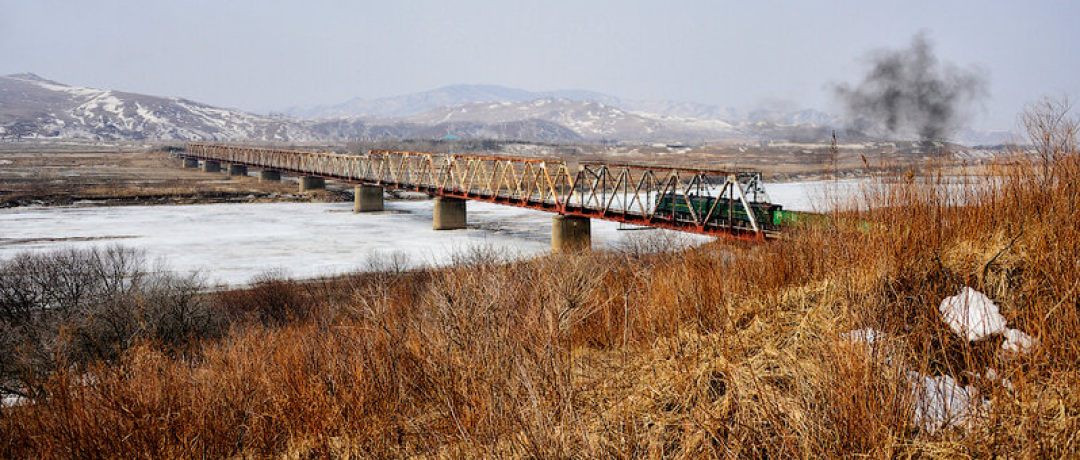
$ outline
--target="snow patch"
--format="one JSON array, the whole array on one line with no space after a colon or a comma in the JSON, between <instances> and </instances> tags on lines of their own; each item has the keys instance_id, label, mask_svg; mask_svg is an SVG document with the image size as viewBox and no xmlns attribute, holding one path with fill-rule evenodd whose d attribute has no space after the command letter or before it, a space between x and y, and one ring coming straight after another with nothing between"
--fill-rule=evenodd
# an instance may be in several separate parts
<instances>
[{"instance_id":1,"label":"snow patch","mask_svg":"<svg viewBox=\"0 0 1080 460\"><path fill-rule=\"evenodd\" d=\"M33 83L44 89L61 92L65 92L73 95L85 97L97 97L108 91L104 90L90 88L70 86L48 83L40 81L30 81Z\"/></svg>"},{"instance_id":2,"label":"snow patch","mask_svg":"<svg viewBox=\"0 0 1080 460\"><path fill-rule=\"evenodd\" d=\"M136 102L135 104L136 110L137 115L145 120L146 123L160 124L165 124L167 121L157 116L155 113Z\"/></svg>"},{"instance_id":3,"label":"snow patch","mask_svg":"<svg viewBox=\"0 0 1080 460\"><path fill-rule=\"evenodd\" d=\"M0 398L0 407L7 407L20 406L28 403L30 401L22 396L14 395L5 395Z\"/></svg>"},{"instance_id":4,"label":"snow patch","mask_svg":"<svg viewBox=\"0 0 1080 460\"><path fill-rule=\"evenodd\" d=\"M855 342L862 342L871 345L886 338L887 334L878 330L870 328L855 330L840 334L842 338Z\"/></svg>"},{"instance_id":5,"label":"snow patch","mask_svg":"<svg viewBox=\"0 0 1080 460\"><path fill-rule=\"evenodd\" d=\"M960 386L952 376L926 376L914 371L908 371L908 378L913 382L912 395L914 399L914 420L931 434L945 428L964 425L971 422L988 407L989 401L979 396L977 389L969 386Z\"/></svg>"},{"instance_id":6,"label":"snow patch","mask_svg":"<svg viewBox=\"0 0 1080 460\"><path fill-rule=\"evenodd\" d=\"M971 342L979 341L996 334L1002 334L1005 339L1001 346L1004 351L1019 353L1027 353L1037 344L1037 340L1020 330L1007 327L1007 319L1000 314L998 306L985 295L969 287L964 287L958 295L944 299L939 309L942 314L942 319L955 333Z\"/></svg>"},{"instance_id":7,"label":"snow patch","mask_svg":"<svg viewBox=\"0 0 1080 460\"><path fill-rule=\"evenodd\" d=\"M1000 313L997 305L983 294L969 287L964 287L959 295L948 297L943 300L939 309L942 315L942 320L958 335L972 342L982 340L992 335L1001 333L1006 330L1007 321Z\"/></svg>"},{"instance_id":8,"label":"snow patch","mask_svg":"<svg viewBox=\"0 0 1080 460\"><path fill-rule=\"evenodd\" d=\"M1002 344L1002 349L1008 352L1021 353L1027 353L1033 349L1036 343L1036 340L1022 331L1010 328L1004 331L1005 340Z\"/></svg>"}]
</instances>

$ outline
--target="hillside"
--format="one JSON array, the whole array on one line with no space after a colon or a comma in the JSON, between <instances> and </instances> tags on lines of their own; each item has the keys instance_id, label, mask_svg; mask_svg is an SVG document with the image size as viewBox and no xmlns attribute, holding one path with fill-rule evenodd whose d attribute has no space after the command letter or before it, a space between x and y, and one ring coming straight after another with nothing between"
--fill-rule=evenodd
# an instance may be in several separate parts
<instances>
[{"instance_id":1,"label":"hillside","mask_svg":"<svg viewBox=\"0 0 1080 460\"><path fill-rule=\"evenodd\" d=\"M583 138L591 140L611 139L628 140L699 140L731 137L739 132L732 124L716 120L686 119L626 111L594 101L576 101L565 99L540 99L523 102L474 103L435 109L405 119L420 124L435 124L469 122L485 124L515 122L526 120L540 120L564 126Z\"/></svg>"},{"instance_id":2,"label":"hillside","mask_svg":"<svg viewBox=\"0 0 1080 460\"><path fill-rule=\"evenodd\" d=\"M309 125L314 134L320 138L338 140L369 139L441 139L446 136L451 135L461 138L477 139L522 140L537 142L571 142L582 141L583 137L573 130L562 125L548 121L535 119L523 119L487 122L472 121L423 123L398 120L371 120L356 118L340 118L314 122Z\"/></svg>"},{"instance_id":3,"label":"hillside","mask_svg":"<svg viewBox=\"0 0 1080 460\"><path fill-rule=\"evenodd\" d=\"M473 103L494 102L525 102L539 99L556 98L583 101L597 101L610 103L618 99L599 93L581 90L570 90L543 92L537 92L495 85L467 85L463 84L446 86L432 90L402 95L369 99L357 98L338 104L307 107L295 107L284 110L287 114L303 118L316 119L363 116L384 117L405 117L418 114L442 107Z\"/></svg>"},{"instance_id":4,"label":"hillside","mask_svg":"<svg viewBox=\"0 0 1080 460\"><path fill-rule=\"evenodd\" d=\"M725 121L730 123L759 122L764 121L785 124L813 123L817 124L838 123L838 117L813 109L780 110L772 109L742 110L731 107L693 102L662 100L642 100L628 99L593 91L579 90L534 91L495 85L472 85L460 84L446 86L432 90L396 96L369 99L355 98L340 104L288 108L283 112L293 116L311 119L366 116L379 117L408 117L445 107L476 103L525 102L548 99L561 99L580 102L598 102L607 106L630 112L640 112L661 116Z\"/></svg>"},{"instance_id":5,"label":"hillside","mask_svg":"<svg viewBox=\"0 0 1080 460\"><path fill-rule=\"evenodd\" d=\"M295 123L258 116L240 111L220 108L180 98L169 98L117 91L70 86L44 79L33 74L0 76L0 138L77 138L103 140L143 140L148 139L181 140L305 140L313 137L306 128Z\"/></svg>"}]
</instances>

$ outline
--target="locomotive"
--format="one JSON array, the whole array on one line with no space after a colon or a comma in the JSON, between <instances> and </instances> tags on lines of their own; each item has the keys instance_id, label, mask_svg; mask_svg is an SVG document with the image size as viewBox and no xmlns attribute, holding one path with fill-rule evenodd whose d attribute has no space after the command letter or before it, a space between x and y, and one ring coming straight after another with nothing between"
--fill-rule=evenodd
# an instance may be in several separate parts
<instances>
[{"instance_id":1,"label":"locomotive","mask_svg":"<svg viewBox=\"0 0 1080 460\"><path fill-rule=\"evenodd\" d=\"M729 222L731 226L751 229L750 217L741 201L730 199L718 199L707 195L666 193L657 196L655 210L658 215L674 215L676 220L693 221L695 214L699 219L712 211L709 222ZM749 202L748 204L758 226L766 231L776 231L785 225L795 224L804 219L804 213L784 210L781 205L764 202Z\"/></svg>"}]
</instances>

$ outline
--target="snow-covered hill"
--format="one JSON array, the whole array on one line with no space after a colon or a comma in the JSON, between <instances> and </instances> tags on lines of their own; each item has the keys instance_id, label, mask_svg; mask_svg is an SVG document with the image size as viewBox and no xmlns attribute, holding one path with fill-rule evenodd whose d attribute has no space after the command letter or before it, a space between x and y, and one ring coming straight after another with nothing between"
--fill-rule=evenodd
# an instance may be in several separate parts
<instances>
[{"instance_id":1,"label":"snow-covered hill","mask_svg":"<svg viewBox=\"0 0 1080 460\"><path fill-rule=\"evenodd\" d=\"M116 91L70 86L45 79L32 74L0 76L0 138L79 138L103 140L134 140L151 139L174 140L305 140L313 137L309 129L295 122L258 116L240 111L219 108L180 98L168 98Z\"/></svg>"},{"instance_id":2,"label":"snow-covered hill","mask_svg":"<svg viewBox=\"0 0 1080 460\"><path fill-rule=\"evenodd\" d=\"M396 96L371 99L355 98L340 104L308 107L295 107L284 110L288 115L311 119L321 119L347 117L407 117L439 108L471 103L492 102L523 102L548 98L558 98L583 101L585 100L609 103L617 99L600 93L581 90L572 90L537 92L495 85L462 85L447 86L427 91Z\"/></svg>"},{"instance_id":3,"label":"snow-covered hill","mask_svg":"<svg viewBox=\"0 0 1080 460\"><path fill-rule=\"evenodd\" d=\"M564 99L547 98L520 102L474 103L439 108L404 119L419 124L483 123L488 124L538 120L564 126L584 139L597 140L601 139L655 141L698 140L730 137L738 133L737 129L729 123L717 120L688 119L637 112L630 112L593 101L580 101Z\"/></svg>"}]
</instances>

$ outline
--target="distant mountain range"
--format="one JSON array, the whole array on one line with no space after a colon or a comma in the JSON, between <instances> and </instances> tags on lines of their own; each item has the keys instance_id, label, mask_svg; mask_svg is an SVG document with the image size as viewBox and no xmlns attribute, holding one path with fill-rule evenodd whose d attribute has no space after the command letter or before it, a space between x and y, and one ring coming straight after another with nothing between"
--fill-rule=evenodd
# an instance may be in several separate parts
<instances>
[{"instance_id":1,"label":"distant mountain range","mask_svg":"<svg viewBox=\"0 0 1080 460\"><path fill-rule=\"evenodd\" d=\"M537 92L495 85L451 85L432 90L410 94L372 99L355 98L341 104L290 108L282 112L289 115L309 119L365 116L376 117L408 117L441 108L467 104L480 103L529 102L548 99L598 103L624 111L684 118L719 120L731 123L767 121L782 124L816 123L821 124L836 122L836 118L822 112L811 109L788 112L772 110L758 110L748 111L715 105L687 102L630 100L598 92L583 90L564 90Z\"/></svg>"},{"instance_id":2,"label":"distant mountain range","mask_svg":"<svg viewBox=\"0 0 1080 460\"><path fill-rule=\"evenodd\" d=\"M0 76L0 138L76 138L105 140L328 141L393 138L440 138L451 135L461 138L509 139L548 142L628 142L699 143L729 139L814 141L826 138L832 126L841 126L844 121L815 110L785 111L744 111L703 104L660 101L632 101L590 91L576 90L536 92L491 85L456 85L408 95L375 99L354 99L338 105L291 109L278 116L261 116L237 110L220 108L185 99L70 86L29 74ZM979 143L988 143L984 132L968 131L971 136L982 136Z\"/></svg>"},{"instance_id":3,"label":"distant mountain range","mask_svg":"<svg viewBox=\"0 0 1080 460\"><path fill-rule=\"evenodd\" d=\"M493 85L452 85L433 90L404 95L371 99L355 98L343 103L335 105L285 109L284 113L293 116L312 119L366 116L379 117L402 117L414 115L438 108L471 103L494 102L523 102L541 99L589 100L608 103L607 96L600 93L573 90L569 91L536 92Z\"/></svg>"}]
</instances>

